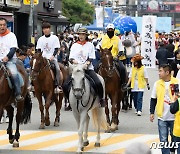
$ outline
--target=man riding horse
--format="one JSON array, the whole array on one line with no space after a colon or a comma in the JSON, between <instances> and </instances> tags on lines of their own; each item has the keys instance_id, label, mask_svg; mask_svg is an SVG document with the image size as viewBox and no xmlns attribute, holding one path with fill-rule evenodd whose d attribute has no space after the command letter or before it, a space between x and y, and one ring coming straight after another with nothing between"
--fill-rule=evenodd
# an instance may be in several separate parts
<instances>
[{"instance_id":1,"label":"man riding horse","mask_svg":"<svg viewBox=\"0 0 180 154\"><path fill-rule=\"evenodd\" d=\"M48 59L55 65L56 75L55 80L55 84L56 88L55 89L55 93L61 93L62 91L62 89L60 85L60 69L59 65L57 61L57 54L60 47L60 45L58 37L55 35L50 34L51 30L50 32L51 25L49 24L51 23L45 22L42 24L42 28L44 35L42 36L38 39L36 48L38 52L42 52L42 56Z\"/></svg>"},{"instance_id":2,"label":"man riding horse","mask_svg":"<svg viewBox=\"0 0 180 154\"><path fill-rule=\"evenodd\" d=\"M118 58L120 56L123 54L124 54L124 48L121 41L118 36L117 36L114 34L115 28L113 24L108 24L106 30L107 28L107 34L103 37L102 41L98 44L98 48L100 45L104 50L104 48L108 48L109 49L112 45L112 49L111 52L113 57L116 61L116 65L120 76L121 78L122 86L122 90L127 90L127 84L126 86L127 80L127 74L125 66L123 64Z\"/></svg>"},{"instance_id":3,"label":"man riding horse","mask_svg":"<svg viewBox=\"0 0 180 154\"><path fill-rule=\"evenodd\" d=\"M16 58L17 58L15 53L17 48L18 48L17 41L15 34L11 32L7 29L7 20L4 18L0 18L0 61L1 61L7 64L6 65L11 74L11 80L14 86L15 94L15 101L18 102L22 101L24 99L21 93L20 81L18 75L18 71L16 65Z\"/></svg>"},{"instance_id":4,"label":"man riding horse","mask_svg":"<svg viewBox=\"0 0 180 154\"><path fill-rule=\"evenodd\" d=\"M88 42L88 32L86 28L82 27L80 28L79 28L77 33L79 34L79 41L73 44L70 51L69 59L72 64L85 64L87 65L87 69L85 71L86 74L92 78L95 83L95 89L97 93L98 97L99 96L101 108L105 106L104 94L104 90L102 85L97 75L94 70L94 68L92 64L92 60L95 59L95 51L94 47L92 43ZM69 88L69 84L71 80L71 77L69 77L66 81L63 86L63 90L67 98L68 98Z\"/></svg>"}]
</instances>

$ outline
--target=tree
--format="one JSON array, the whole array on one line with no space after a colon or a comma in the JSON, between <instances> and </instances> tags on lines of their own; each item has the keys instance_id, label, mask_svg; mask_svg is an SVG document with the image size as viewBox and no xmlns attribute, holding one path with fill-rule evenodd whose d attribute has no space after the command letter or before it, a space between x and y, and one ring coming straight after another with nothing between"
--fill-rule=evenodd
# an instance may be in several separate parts
<instances>
[{"instance_id":1,"label":"tree","mask_svg":"<svg viewBox=\"0 0 180 154\"><path fill-rule=\"evenodd\" d=\"M87 25L91 23L92 23L94 18L93 18L95 10L93 6L86 2L86 0L62 0L62 9L63 15L67 17L68 18L69 18L70 23L74 25L76 23L82 23L83 25Z\"/></svg>"}]
</instances>

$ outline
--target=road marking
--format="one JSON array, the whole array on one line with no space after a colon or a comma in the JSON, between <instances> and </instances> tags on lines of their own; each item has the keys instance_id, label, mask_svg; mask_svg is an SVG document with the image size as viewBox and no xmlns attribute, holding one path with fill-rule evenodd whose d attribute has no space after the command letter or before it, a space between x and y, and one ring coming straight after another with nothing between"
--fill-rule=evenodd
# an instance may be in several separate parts
<instances>
[{"instance_id":1,"label":"road marking","mask_svg":"<svg viewBox=\"0 0 180 154\"><path fill-rule=\"evenodd\" d=\"M46 130L40 131L35 131L24 130L20 131L21 135L20 140L20 147L15 149L16 150L34 150L55 151L61 151L74 152L77 150L78 138L78 134L77 132L59 131L44 131ZM97 148L93 146L96 140L96 132L89 132L88 139L90 143L87 147L84 148L84 151L88 152L99 153L107 153L107 152L111 154L119 153L123 153L128 145L131 143L136 142L143 142L149 145L153 142L158 142L158 135L138 134L131 134L109 133L101 133L101 147ZM0 150L5 149L13 149L12 145L10 145L8 140L8 136L6 133L6 131L0 130ZM157 150L153 150L153 154L157 154L156 153Z\"/></svg>"}]
</instances>

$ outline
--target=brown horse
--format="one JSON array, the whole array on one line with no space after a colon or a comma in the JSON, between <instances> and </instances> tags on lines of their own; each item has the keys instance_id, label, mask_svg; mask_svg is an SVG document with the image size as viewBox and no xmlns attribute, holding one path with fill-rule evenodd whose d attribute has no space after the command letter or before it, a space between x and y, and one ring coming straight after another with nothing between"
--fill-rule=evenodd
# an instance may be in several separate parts
<instances>
[{"instance_id":1,"label":"brown horse","mask_svg":"<svg viewBox=\"0 0 180 154\"><path fill-rule=\"evenodd\" d=\"M27 100L26 96L27 96L28 77L26 72L24 68L22 66L18 65L17 64L17 68L21 75L23 79L24 83L25 84L21 87L22 95L25 99L20 102L17 102L16 124L16 131L14 136L12 126L14 114L14 108L10 105L15 102L15 98L14 91L12 88L11 89L8 83L10 81L9 78L9 74L5 64L0 62L0 104L0 111L1 111L6 108L9 119L9 124L7 130L7 134L9 134L9 141L12 145L13 143L13 147L19 147L19 141L18 141L20 137L19 126L20 123L26 123L29 121L31 112L31 102Z\"/></svg>"},{"instance_id":2,"label":"brown horse","mask_svg":"<svg viewBox=\"0 0 180 154\"><path fill-rule=\"evenodd\" d=\"M117 130L119 122L118 117L120 109L120 103L122 99L123 95L123 93L121 89L121 80L115 65L115 63L113 60L112 54L111 53L112 47L108 49L107 48L103 49L100 46L101 56L101 65L100 65L98 73L102 76L105 82L105 97L107 105L106 104L105 110L107 121L110 127L110 130L113 131ZM109 97L111 101L112 108L111 109L112 115L112 119L110 120L108 104L108 98L106 97Z\"/></svg>"},{"instance_id":3,"label":"brown horse","mask_svg":"<svg viewBox=\"0 0 180 154\"><path fill-rule=\"evenodd\" d=\"M37 98L39 103L39 107L41 114L41 123L39 129L44 129L46 124L46 126L49 126L50 124L49 113L49 108L53 101L54 103L55 101L56 109L56 115L54 123L54 126L57 127L59 126L60 116L60 110L62 106L63 93L55 94L54 91L55 88L54 81L55 78L52 72L50 64L48 60L42 56L42 53L38 52L36 52L31 61L32 70L31 75L31 76L35 91L35 94ZM42 98L42 96L44 96L45 102L45 115L44 112L44 108ZM65 71L62 67L61 65L61 70ZM62 74L61 76L61 80L63 78Z\"/></svg>"}]
</instances>

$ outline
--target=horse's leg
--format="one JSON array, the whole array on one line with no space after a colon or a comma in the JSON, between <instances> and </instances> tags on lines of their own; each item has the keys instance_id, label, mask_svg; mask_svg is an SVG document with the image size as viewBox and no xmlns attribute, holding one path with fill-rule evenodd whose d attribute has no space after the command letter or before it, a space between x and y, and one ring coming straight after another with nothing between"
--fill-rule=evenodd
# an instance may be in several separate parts
<instances>
[{"instance_id":1,"label":"horse's leg","mask_svg":"<svg viewBox=\"0 0 180 154\"><path fill-rule=\"evenodd\" d=\"M18 102L17 105L16 122L16 130L14 138L15 140L13 144L13 147L19 147L19 140L20 136L19 127L21 119L24 106L24 102Z\"/></svg>"},{"instance_id":2,"label":"horse's leg","mask_svg":"<svg viewBox=\"0 0 180 154\"><path fill-rule=\"evenodd\" d=\"M121 107L121 102L123 99L123 95L122 97L119 93L118 98L119 101L117 103L117 117L116 122L117 120L117 126L119 123L119 119L118 118ZM118 127L117 128L118 130Z\"/></svg>"},{"instance_id":3,"label":"horse's leg","mask_svg":"<svg viewBox=\"0 0 180 154\"><path fill-rule=\"evenodd\" d=\"M87 118L87 111L84 111L80 113L80 123L78 131L79 140L77 152L81 152L84 151L83 142L83 135L84 125Z\"/></svg>"},{"instance_id":4,"label":"horse's leg","mask_svg":"<svg viewBox=\"0 0 180 154\"><path fill-rule=\"evenodd\" d=\"M100 118L101 114L100 110L99 112L100 108L96 109L98 110L97 119L97 124L98 124L97 128L97 132L96 141L94 146L96 147L100 147Z\"/></svg>"},{"instance_id":5,"label":"horse's leg","mask_svg":"<svg viewBox=\"0 0 180 154\"><path fill-rule=\"evenodd\" d=\"M6 107L6 108L9 119L9 122L7 130L7 134L9 134L9 143L12 144L13 144L14 140L14 138L12 126L14 113L14 108L11 106L10 106Z\"/></svg>"},{"instance_id":6,"label":"horse's leg","mask_svg":"<svg viewBox=\"0 0 180 154\"><path fill-rule=\"evenodd\" d=\"M88 138L88 130L89 122L90 118L88 114L87 115L85 126L84 135L83 146L85 146L89 145L89 142L87 138Z\"/></svg>"},{"instance_id":7,"label":"horse's leg","mask_svg":"<svg viewBox=\"0 0 180 154\"><path fill-rule=\"evenodd\" d=\"M52 96L52 94L50 91L49 96L48 94L46 98L45 102L46 100L45 105L45 125L48 126L50 125L49 113L49 109Z\"/></svg>"},{"instance_id":8,"label":"horse's leg","mask_svg":"<svg viewBox=\"0 0 180 154\"><path fill-rule=\"evenodd\" d=\"M114 131L118 129L117 122L118 124L117 119L117 115L118 117L117 112L117 104L119 103L118 100L119 102L118 97L118 92L115 92L113 96L112 97L112 104L111 102L112 106L111 110L112 114L112 120L111 127L111 131Z\"/></svg>"},{"instance_id":9,"label":"horse's leg","mask_svg":"<svg viewBox=\"0 0 180 154\"><path fill-rule=\"evenodd\" d=\"M36 93L36 97L37 97L39 104L39 109L41 113L41 123L39 127L39 129L44 129L45 127L44 122L45 124L44 113L44 108L42 100L42 96L41 93L37 93L39 94Z\"/></svg>"},{"instance_id":10,"label":"horse's leg","mask_svg":"<svg viewBox=\"0 0 180 154\"><path fill-rule=\"evenodd\" d=\"M56 115L54 123L54 126L57 127L59 126L60 116L60 110L62 106L62 104L63 94L59 94L59 99L58 101L58 97L57 99L58 95L56 98L55 96L56 111Z\"/></svg>"},{"instance_id":11,"label":"horse's leg","mask_svg":"<svg viewBox=\"0 0 180 154\"><path fill-rule=\"evenodd\" d=\"M108 103L107 94L105 98L106 102L105 111L107 123L110 125L111 124L110 119L109 112Z\"/></svg>"}]
</instances>

